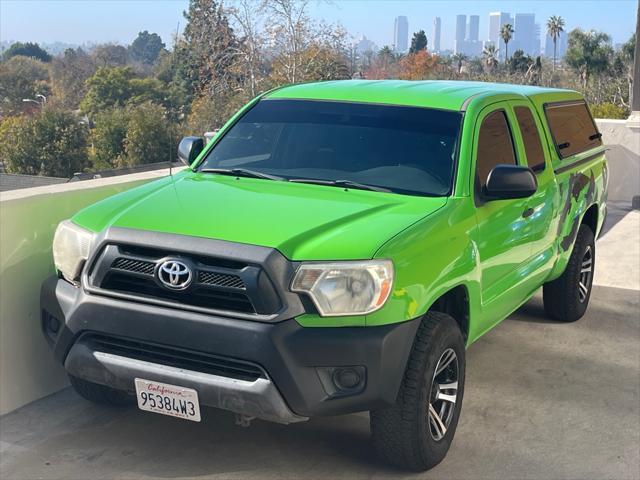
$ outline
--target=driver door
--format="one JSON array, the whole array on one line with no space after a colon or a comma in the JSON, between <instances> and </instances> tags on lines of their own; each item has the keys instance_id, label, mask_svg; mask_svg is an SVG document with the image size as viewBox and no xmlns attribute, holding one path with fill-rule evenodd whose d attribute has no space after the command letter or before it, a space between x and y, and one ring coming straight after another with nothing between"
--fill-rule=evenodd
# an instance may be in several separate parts
<instances>
[{"instance_id":1,"label":"driver door","mask_svg":"<svg viewBox=\"0 0 640 480\"><path fill-rule=\"evenodd\" d=\"M517 308L527 297L529 293L526 289L527 265L531 250L528 231L529 227L529 198L492 200L483 193L490 171L498 164L519 165L527 165L519 159L513 135L515 122L512 111L506 103L496 103L483 110L477 119L474 141L474 164L475 172L474 201L476 206L477 236L476 242L481 270L482 316L483 330L487 329Z\"/></svg>"}]
</instances>

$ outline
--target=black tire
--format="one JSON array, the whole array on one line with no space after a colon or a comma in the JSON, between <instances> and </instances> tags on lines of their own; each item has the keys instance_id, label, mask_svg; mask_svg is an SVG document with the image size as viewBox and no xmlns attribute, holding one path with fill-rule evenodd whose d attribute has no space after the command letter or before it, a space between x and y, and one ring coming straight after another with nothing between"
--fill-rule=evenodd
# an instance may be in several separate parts
<instances>
[{"instance_id":1,"label":"black tire","mask_svg":"<svg viewBox=\"0 0 640 480\"><path fill-rule=\"evenodd\" d=\"M587 225L580 225L571 256L563 274L560 277L543 285L543 296L544 308L547 316L555 320L565 322L573 322L581 318L587 309L591 293L595 268L596 254L594 233ZM588 262L587 256L590 260L590 271L586 280L583 271L583 262Z\"/></svg>"},{"instance_id":2,"label":"black tire","mask_svg":"<svg viewBox=\"0 0 640 480\"><path fill-rule=\"evenodd\" d=\"M115 406L123 406L132 404L134 399L125 392L77 378L73 376L69 375L69 379L72 386L77 393L84 398L94 403Z\"/></svg>"},{"instance_id":3,"label":"black tire","mask_svg":"<svg viewBox=\"0 0 640 480\"><path fill-rule=\"evenodd\" d=\"M369 412L373 444L377 452L386 462L402 468L417 471L425 471L440 463L447 454L454 436L460 413L464 389L465 359L465 343L458 325L452 317L438 312L428 312L423 319L416 335L395 405L390 407ZM456 353L457 369L457 393L455 403L451 408L451 416L445 434L438 441L434 438L428 407L435 396L431 385L436 379L434 374L441 358L451 350Z\"/></svg>"}]
</instances>

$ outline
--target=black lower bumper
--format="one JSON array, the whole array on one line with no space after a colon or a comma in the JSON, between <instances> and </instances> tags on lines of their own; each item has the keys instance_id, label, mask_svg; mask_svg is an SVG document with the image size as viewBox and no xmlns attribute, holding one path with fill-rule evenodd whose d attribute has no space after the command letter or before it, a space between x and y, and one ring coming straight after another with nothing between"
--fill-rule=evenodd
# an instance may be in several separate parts
<instances>
[{"instance_id":1,"label":"black lower bumper","mask_svg":"<svg viewBox=\"0 0 640 480\"><path fill-rule=\"evenodd\" d=\"M342 414L373 409L392 404L395 400L418 325L418 320L380 327L306 328L293 319L275 323L265 323L228 318L126 301L87 293L53 276L42 285L41 296L44 335L53 347L55 356L72 374L82 376L83 369L77 366L96 359L82 342L85 334L92 332L108 336L123 337L252 363L262 368L293 414L302 417ZM334 389L327 374L333 367L354 366L366 378L354 389L346 392ZM86 379L133 391L134 385L126 374L97 375L95 369ZM219 403L206 401L202 403L226 408ZM157 376L149 379L163 381L167 377ZM51 316L59 321L59 327L52 323Z\"/></svg>"}]
</instances>

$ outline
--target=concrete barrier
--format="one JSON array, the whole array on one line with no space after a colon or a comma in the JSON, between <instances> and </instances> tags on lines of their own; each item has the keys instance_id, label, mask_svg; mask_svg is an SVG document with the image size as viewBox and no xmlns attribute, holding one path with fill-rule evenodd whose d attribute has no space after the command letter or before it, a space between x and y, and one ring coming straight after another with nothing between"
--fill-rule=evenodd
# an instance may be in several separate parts
<instances>
[{"instance_id":1,"label":"concrete barrier","mask_svg":"<svg viewBox=\"0 0 640 480\"><path fill-rule=\"evenodd\" d=\"M54 271L51 249L52 237L58 222L71 216L83 207L114 194L166 175L167 169L151 172L5 192L0 194L0 415L54 392L65 386L67 381L62 367L55 363L50 350L40 332L39 290L41 282Z\"/></svg>"},{"instance_id":2,"label":"concrete barrier","mask_svg":"<svg viewBox=\"0 0 640 480\"><path fill-rule=\"evenodd\" d=\"M610 168L609 185L609 200L619 202L631 204L633 197L640 195L640 129L630 127L629 123L625 120L595 119L598 127L603 136L603 143L609 147L607 154L608 163Z\"/></svg>"}]
</instances>

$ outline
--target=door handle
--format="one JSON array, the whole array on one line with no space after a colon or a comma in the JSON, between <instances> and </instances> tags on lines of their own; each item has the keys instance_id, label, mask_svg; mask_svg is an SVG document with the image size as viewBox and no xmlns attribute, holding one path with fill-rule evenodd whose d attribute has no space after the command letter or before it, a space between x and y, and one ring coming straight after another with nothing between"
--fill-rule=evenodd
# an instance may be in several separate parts
<instances>
[{"instance_id":1,"label":"door handle","mask_svg":"<svg viewBox=\"0 0 640 480\"><path fill-rule=\"evenodd\" d=\"M522 213L522 217L524 218L528 218L529 217L534 213L534 209L530 207L529 207Z\"/></svg>"}]
</instances>

